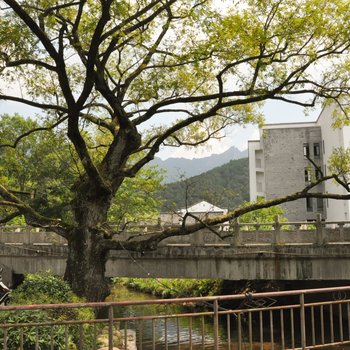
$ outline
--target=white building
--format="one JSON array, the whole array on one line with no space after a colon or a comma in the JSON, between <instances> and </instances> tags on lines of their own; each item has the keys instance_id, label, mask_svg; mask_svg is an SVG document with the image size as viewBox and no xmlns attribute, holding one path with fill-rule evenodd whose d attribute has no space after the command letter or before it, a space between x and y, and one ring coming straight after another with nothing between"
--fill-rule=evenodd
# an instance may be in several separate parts
<instances>
[{"instance_id":1,"label":"white building","mask_svg":"<svg viewBox=\"0 0 350 350\"><path fill-rule=\"evenodd\" d=\"M210 203L205 201L201 201L185 209L181 209L175 213L161 213L160 221L164 224L181 224L184 217L186 213L190 213L201 220L214 217L220 215L226 214L229 210L220 208ZM191 217L186 219L186 223L189 224L193 223L197 220Z\"/></svg>"},{"instance_id":2,"label":"white building","mask_svg":"<svg viewBox=\"0 0 350 350\"><path fill-rule=\"evenodd\" d=\"M260 131L260 140L248 141L249 163L250 200L254 201L260 196L270 199L294 193L303 189L307 183L318 177L319 173L312 162L322 170L323 174L327 174L327 166L328 160L334 149L339 147L350 148L350 127L346 126L340 129L332 128L334 107L330 106L323 109L319 117L315 122L301 123L270 124L263 127ZM317 213L321 213L324 220L331 221L344 221L350 219L350 202L330 199L325 200L313 198L309 199L302 199L284 204L285 214L288 219L292 221L310 220L315 219ZM322 191L333 193L346 194L345 189L332 181L328 181L314 188L316 192ZM306 154L312 161L307 158Z\"/></svg>"},{"instance_id":3,"label":"white building","mask_svg":"<svg viewBox=\"0 0 350 350\"><path fill-rule=\"evenodd\" d=\"M220 208L210 203L205 201L201 201L201 202L195 204L186 209L181 209L180 212L183 216L184 215L188 212L201 218L204 216L214 217L214 216L226 214L228 210Z\"/></svg>"}]
</instances>

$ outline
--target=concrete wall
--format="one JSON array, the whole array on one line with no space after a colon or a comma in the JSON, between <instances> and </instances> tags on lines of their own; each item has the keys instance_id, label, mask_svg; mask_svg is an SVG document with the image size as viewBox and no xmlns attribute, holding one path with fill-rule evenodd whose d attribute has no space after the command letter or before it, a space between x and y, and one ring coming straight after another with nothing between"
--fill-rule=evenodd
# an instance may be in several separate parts
<instances>
[{"instance_id":1,"label":"concrete wall","mask_svg":"<svg viewBox=\"0 0 350 350\"><path fill-rule=\"evenodd\" d=\"M341 129L332 127L334 120L332 116L335 111L335 107L332 105L323 109L317 121L317 125L321 126L322 134L322 152L324 159L324 173L328 175L328 161L334 149L341 147L348 148L350 145L350 126L345 126ZM350 206L350 201L342 201L331 199L325 200L327 209L327 220L335 221L342 220L349 220ZM346 194L346 190L340 186L331 181L327 181L325 185L325 191L331 193Z\"/></svg>"},{"instance_id":2,"label":"concrete wall","mask_svg":"<svg viewBox=\"0 0 350 350\"><path fill-rule=\"evenodd\" d=\"M297 224L295 229L281 230L277 226L274 230L258 231L243 231L233 232L221 241L218 236L207 230L202 231L190 236L182 237L174 237L163 242L163 245L153 252L138 253L123 251L112 252L108 261L106 274L110 277L155 277L184 278L219 278L231 280L265 279L290 280L350 280L350 227L346 227L346 223L342 223L336 228L330 228L318 221L314 230L303 230L301 225ZM66 266L67 246L63 245L26 245L0 244L0 265L11 269L16 273L30 273L50 270L56 274L63 275ZM227 231L221 234L228 235Z\"/></svg>"},{"instance_id":3,"label":"concrete wall","mask_svg":"<svg viewBox=\"0 0 350 350\"><path fill-rule=\"evenodd\" d=\"M261 148L260 141L249 141L248 144L249 171L249 181L250 201L256 201L258 196L265 196L265 189L264 168L264 164L263 153ZM258 192L258 181L261 186Z\"/></svg>"},{"instance_id":4,"label":"concrete wall","mask_svg":"<svg viewBox=\"0 0 350 350\"><path fill-rule=\"evenodd\" d=\"M155 252L135 253L130 253L122 251L113 253L108 261L106 275L110 277L157 277L180 278L220 278L230 280L350 280L350 274L350 244L343 245L322 247L306 245L265 246L258 250L256 245L249 246L231 247L214 246L208 247L180 247L170 246L161 248ZM61 252L61 256L57 255L54 257L29 255L25 256L2 254L0 260L1 265L11 268L17 273L30 273L50 270L57 275L63 275L65 267L65 252Z\"/></svg>"},{"instance_id":5,"label":"concrete wall","mask_svg":"<svg viewBox=\"0 0 350 350\"><path fill-rule=\"evenodd\" d=\"M263 129L263 135L261 141L264 154L265 170L265 190L267 199L276 198L302 190L306 186L305 173L306 169L311 172L311 177L315 179L315 170L311 163L304 156L303 147L305 143L309 146L310 156L318 166L322 164L322 154L318 157L313 156L313 148L314 144L321 144L321 127L312 126L314 127L301 125L299 126L284 128L269 126ZM316 199L311 199L313 208L312 211L307 211L306 200L303 199L284 204L285 211L285 215L290 221L315 219L318 212L324 217L325 213L323 209L318 208ZM324 185L319 185L314 191L322 191Z\"/></svg>"},{"instance_id":6,"label":"concrete wall","mask_svg":"<svg viewBox=\"0 0 350 350\"><path fill-rule=\"evenodd\" d=\"M201 249L192 247L170 247L164 248L156 253L132 254L133 260L121 253L112 256L107 265L107 272L109 276L132 277L203 278L218 278L232 280L350 280L350 261L348 257L350 246L334 247L298 247L281 247L277 249L266 247L263 252L258 253L255 247L242 247L238 249L213 247L205 251Z\"/></svg>"}]
</instances>

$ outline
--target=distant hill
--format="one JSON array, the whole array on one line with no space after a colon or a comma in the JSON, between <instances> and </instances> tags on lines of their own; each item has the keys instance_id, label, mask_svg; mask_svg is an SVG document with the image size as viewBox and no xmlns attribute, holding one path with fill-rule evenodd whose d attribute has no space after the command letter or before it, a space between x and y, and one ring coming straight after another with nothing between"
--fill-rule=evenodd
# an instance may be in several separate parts
<instances>
[{"instance_id":1,"label":"distant hill","mask_svg":"<svg viewBox=\"0 0 350 350\"><path fill-rule=\"evenodd\" d=\"M207 201L224 209L231 209L249 199L249 186L248 163L248 158L241 158L243 159L233 160L224 165L215 168L202 174L189 178L189 179L168 184L159 194L161 198L167 200L163 206L162 211L169 211L175 209L186 208L186 197L187 195L188 206L203 200Z\"/></svg>"},{"instance_id":2,"label":"distant hill","mask_svg":"<svg viewBox=\"0 0 350 350\"><path fill-rule=\"evenodd\" d=\"M177 181L184 176L187 178L200 174L227 163L231 160L247 157L247 151L241 151L234 146L226 151L220 154L215 154L209 157L189 159L183 158L169 158L165 160L156 157L152 162L152 164L157 164L160 168L164 168L167 172L165 176L165 183L169 183Z\"/></svg>"}]
</instances>

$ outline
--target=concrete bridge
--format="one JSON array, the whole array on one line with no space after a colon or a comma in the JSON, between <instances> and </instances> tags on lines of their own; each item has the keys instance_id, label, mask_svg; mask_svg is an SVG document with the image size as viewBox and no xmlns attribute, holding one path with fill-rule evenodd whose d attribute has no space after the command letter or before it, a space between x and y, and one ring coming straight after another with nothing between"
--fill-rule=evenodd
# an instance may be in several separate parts
<instances>
[{"instance_id":1,"label":"concrete bridge","mask_svg":"<svg viewBox=\"0 0 350 350\"><path fill-rule=\"evenodd\" d=\"M237 222L230 225L215 227L215 232L203 230L189 236L169 238L162 243L157 251L140 253L124 251L112 252L107 265L107 277L160 277L183 278L219 278L232 280L350 280L350 222L323 222L319 220L312 224L303 222L276 222L269 224L241 224ZM64 272L66 263L67 245L65 240L51 232L44 232L29 228L0 226L0 264L17 273L29 273L49 270L61 276ZM142 227L142 232L146 235L150 228ZM126 231L123 238L134 234Z\"/></svg>"}]
</instances>

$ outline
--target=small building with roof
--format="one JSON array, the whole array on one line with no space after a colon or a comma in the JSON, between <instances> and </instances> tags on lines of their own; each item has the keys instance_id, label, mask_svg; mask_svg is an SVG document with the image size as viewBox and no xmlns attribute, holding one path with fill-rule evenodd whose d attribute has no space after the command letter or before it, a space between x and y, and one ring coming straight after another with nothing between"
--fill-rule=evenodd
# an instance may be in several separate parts
<instances>
[{"instance_id":1,"label":"small building with roof","mask_svg":"<svg viewBox=\"0 0 350 350\"><path fill-rule=\"evenodd\" d=\"M201 201L194 204L187 208L184 208L172 213L161 213L160 220L162 224L170 224L175 225L182 224L184 216L188 213L192 214L194 217L188 217L185 222L189 224L196 222L195 217L202 220L213 217L226 214L228 211L228 209L223 209L216 206L206 201Z\"/></svg>"}]
</instances>

